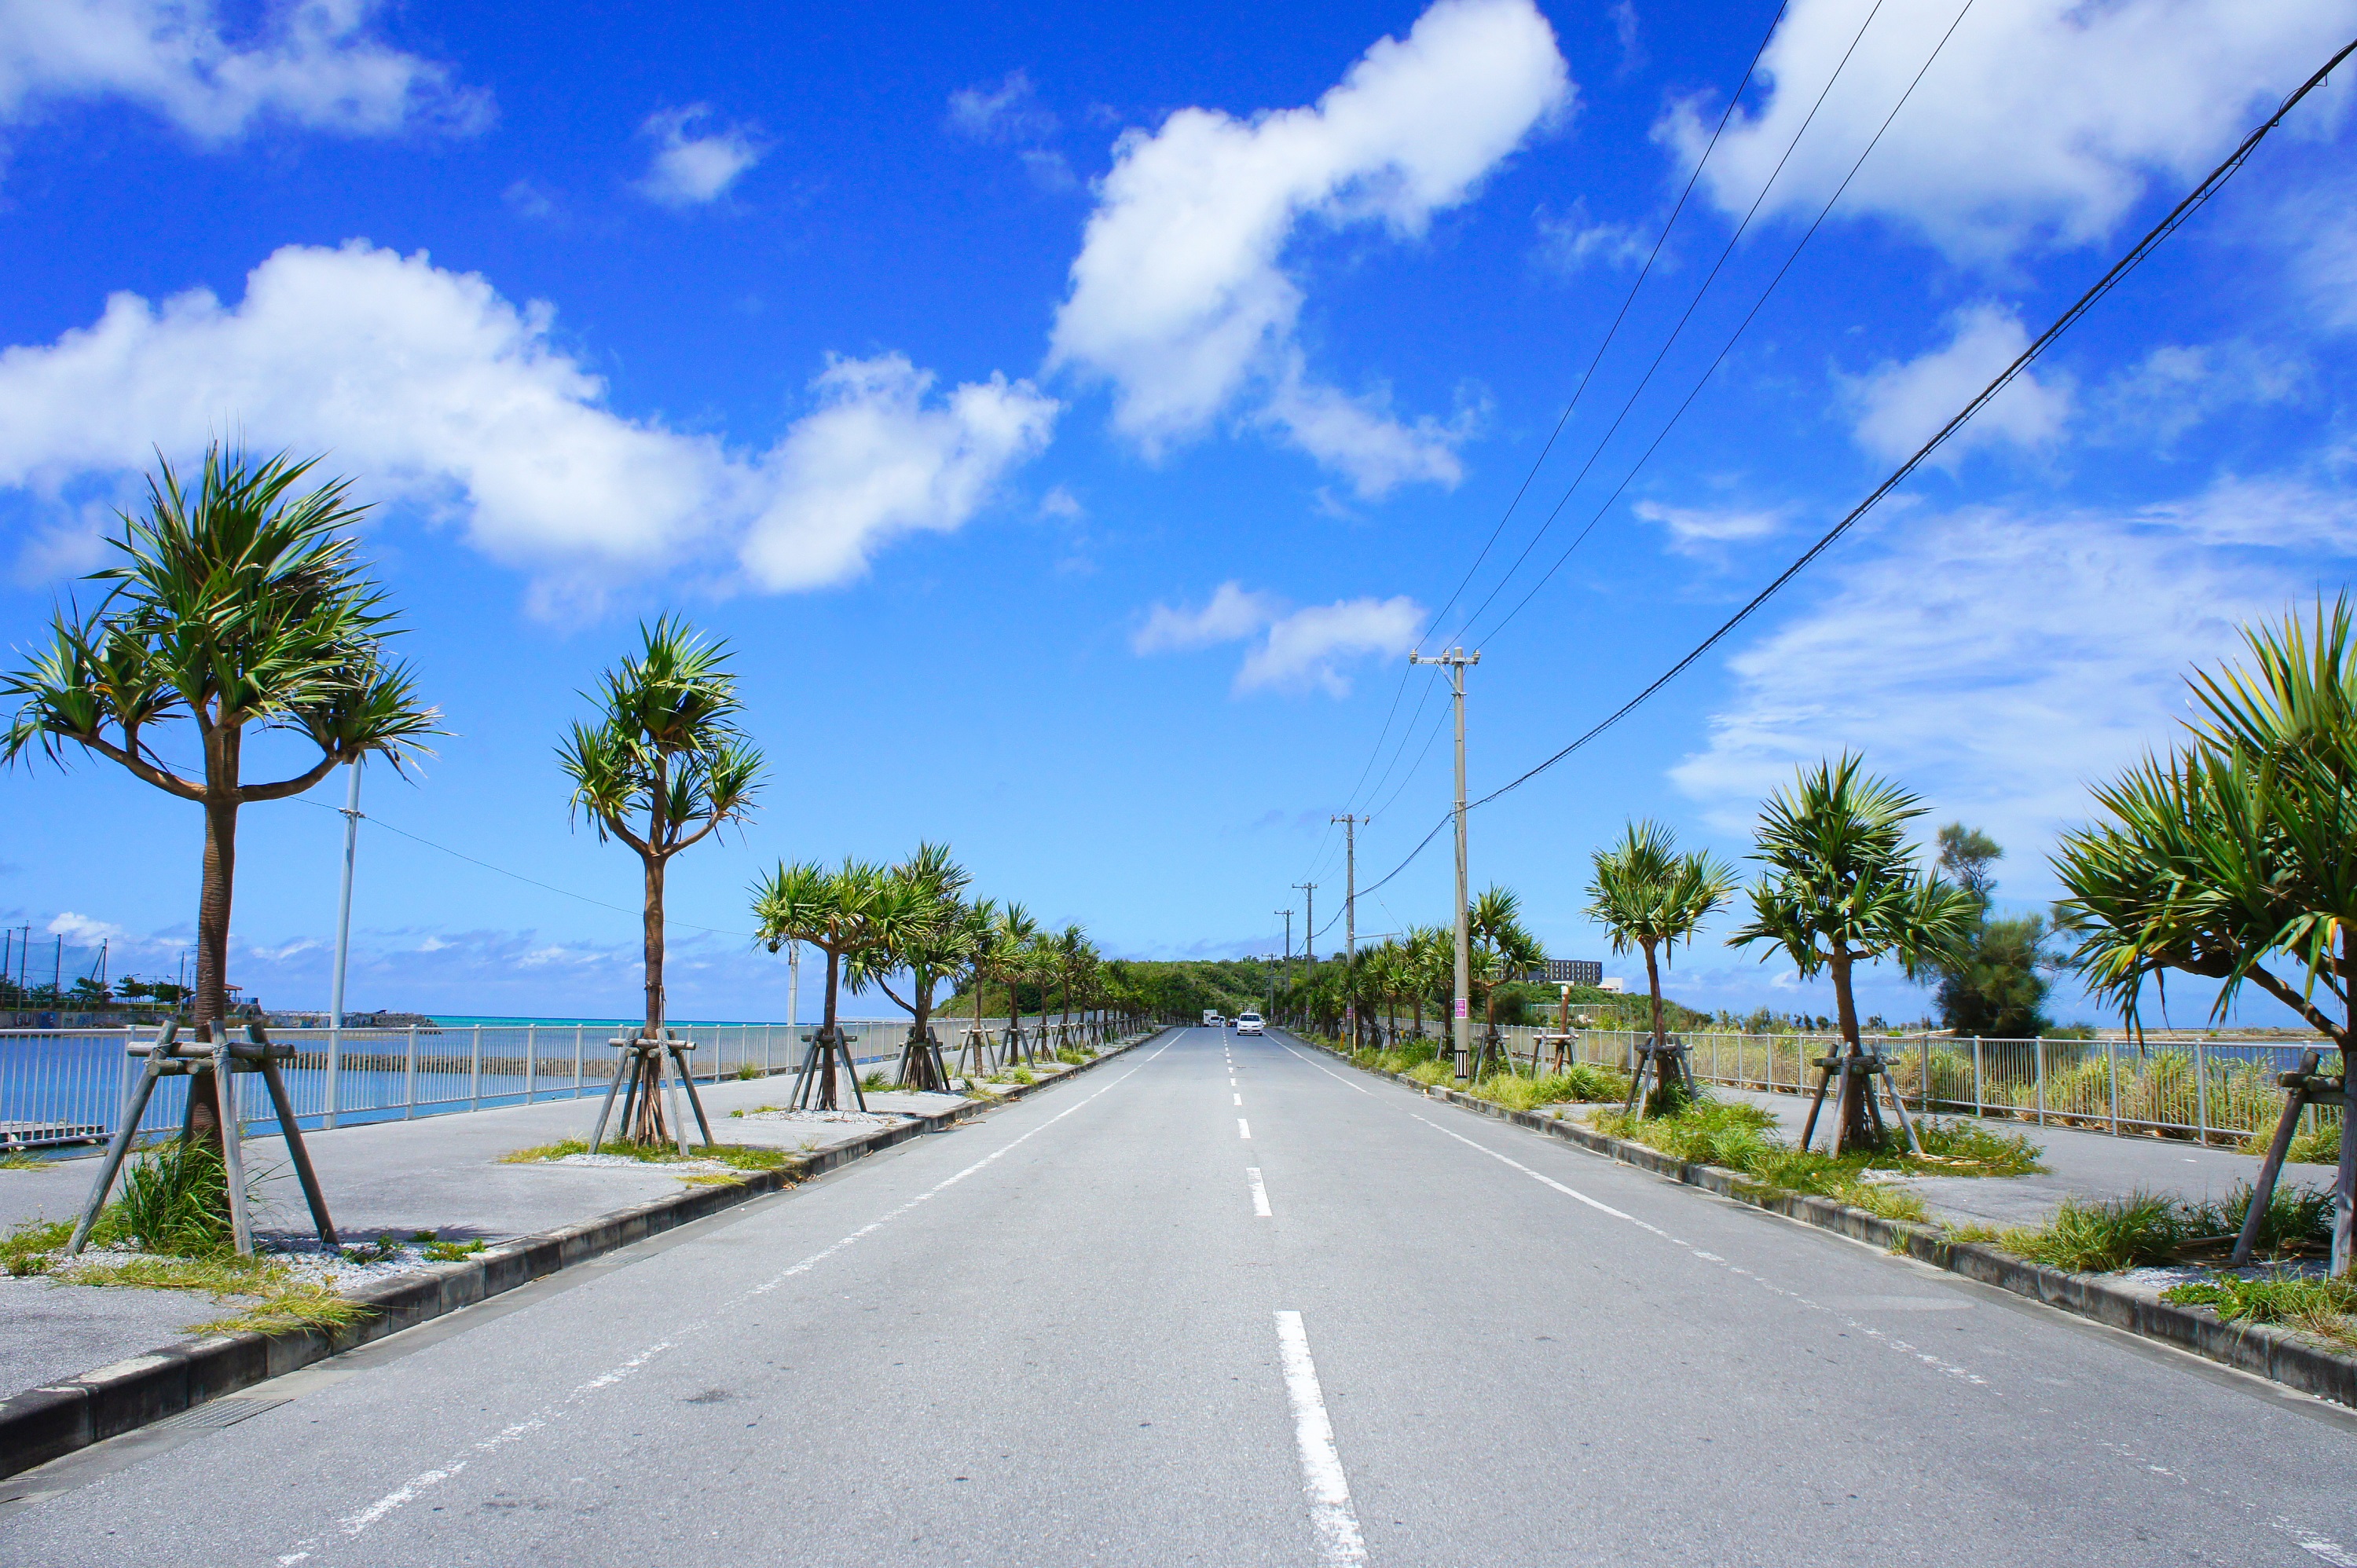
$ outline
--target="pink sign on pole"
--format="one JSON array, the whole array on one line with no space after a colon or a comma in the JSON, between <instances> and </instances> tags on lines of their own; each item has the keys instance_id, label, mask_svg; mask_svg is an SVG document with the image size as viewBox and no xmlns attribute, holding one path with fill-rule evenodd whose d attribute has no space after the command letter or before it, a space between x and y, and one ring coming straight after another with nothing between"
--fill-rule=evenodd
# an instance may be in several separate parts
<instances>
[{"instance_id":1,"label":"pink sign on pole","mask_svg":"<svg viewBox=\"0 0 2357 1568\"><path fill-rule=\"evenodd\" d=\"M1467 998L1459 997L1455 999L1454 1005L1454 1015L1456 1019L1463 1020L1469 1017L1469 1002Z\"/></svg>"}]
</instances>

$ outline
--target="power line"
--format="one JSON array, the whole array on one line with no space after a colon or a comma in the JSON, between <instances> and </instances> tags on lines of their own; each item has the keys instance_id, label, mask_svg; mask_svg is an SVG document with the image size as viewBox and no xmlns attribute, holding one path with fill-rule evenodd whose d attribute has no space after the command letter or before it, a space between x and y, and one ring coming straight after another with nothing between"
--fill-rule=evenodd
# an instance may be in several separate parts
<instances>
[{"instance_id":1,"label":"power line","mask_svg":"<svg viewBox=\"0 0 2357 1568\"><path fill-rule=\"evenodd\" d=\"M514 872L401 829L377 817L361 813L360 821L493 873L576 900L622 914L643 917L643 910L618 906ZM753 933L711 928L665 918L664 926L758 940ZM298 801L342 815L341 810L297 796Z\"/></svg>"},{"instance_id":2,"label":"power line","mask_svg":"<svg viewBox=\"0 0 2357 1568\"><path fill-rule=\"evenodd\" d=\"M1418 641L1427 639L1470 583L1546 461L1605 354L1613 341L1654 265L1733 113L1754 78L1763 55L1789 7L1789 0L1780 0L1779 7L1706 145L1606 334L1598 346L1552 431L1489 537L1446 602L1434 612ZM1412 670L1403 670L1393 700L1361 775L1346 800L1346 811L1358 803L1360 789L1383 749Z\"/></svg>"},{"instance_id":3,"label":"power line","mask_svg":"<svg viewBox=\"0 0 2357 1568\"><path fill-rule=\"evenodd\" d=\"M1743 238L1857 48L1885 2L1877 0L1844 53L1712 267L1698 285L1674 328L1562 496L1512 563L1469 617L1458 635L1463 637L1512 579L1588 476L1646 390Z\"/></svg>"},{"instance_id":4,"label":"power line","mask_svg":"<svg viewBox=\"0 0 2357 1568\"><path fill-rule=\"evenodd\" d=\"M1649 445L1560 555L1491 630L1492 637L1512 622L1557 573L1612 508L1671 434L1760 314L1855 178L1976 1L1967 0L1932 52L1814 219L1747 312Z\"/></svg>"},{"instance_id":5,"label":"power line","mask_svg":"<svg viewBox=\"0 0 2357 1568\"><path fill-rule=\"evenodd\" d=\"M2352 39L2294 91L2219 165L2022 351L2014 360L1872 491L1756 595L1650 684L1566 746L1502 786L1471 803L1469 810L1489 804L1563 761L1628 716L1716 646L1856 524L2113 289L2222 188L2296 106L2327 81L2333 70L2357 50L2357 39ZM1453 811L1436 824L1397 866L1366 889L1370 895L1406 869L1453 817Z\"/></svg>"}]
</instances>

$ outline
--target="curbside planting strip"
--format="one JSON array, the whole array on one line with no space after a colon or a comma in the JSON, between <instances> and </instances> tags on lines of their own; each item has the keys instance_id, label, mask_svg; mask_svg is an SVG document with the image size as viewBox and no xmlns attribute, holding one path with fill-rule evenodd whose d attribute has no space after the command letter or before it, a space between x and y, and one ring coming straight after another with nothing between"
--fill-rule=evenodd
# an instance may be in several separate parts
<instances>
[{"instance_id":1,"label":"curbside planting strip","mask_svg":"<svg viewBox=\"0 0 2357 1568\"><path fill-rule=\"evenodd\" d=\"M1833 1200L1781 1191L1727 1168L1683 1161L1651 1147L1567 1121L1507 1109L1456 1090L1426 1085L1412 1078L1364 1067L1332 1047L1288 1033L1288 1036L1375 1077L1392 1079L1426 1095L1526 1129L1545 1133L1655 1175L1932 1264L1936 1267L2275 1381L2306 1394L2357 1408L2357 1357L2330 1349L2273 1325L2227 1323L2210 1308L2177 1305L2126 1290L2099 1275L2067 1271L2025 1260L1982 1244L1951 1241L1933 1227L1885 1218Z\"/></svg>"},{"instance_id":2,"label":"curbside planting strip","mask_svg":"<svg viewBox=\"0 0 2357 1568\"><path fill-rule=\"evenodd\" d=\"M14 1475L77 1450L500 1294L571 1266L801 1183L909 1139L942 1132L989 1110L1028 1096L1162 1037L1161 1029L1034 1083L1009 1085L991 1097L932 1112L789 1161L779 1169L743 1173L726 1183L694 1187L570 1225L512 1239L461 1262L434 1265L350 1295L368 1310L359 1321L338 1329L297 1328L270 1333L248 1331L180 1341L60 1382L0 1399L0 1477Z\"/></svg>"}]
</instances>

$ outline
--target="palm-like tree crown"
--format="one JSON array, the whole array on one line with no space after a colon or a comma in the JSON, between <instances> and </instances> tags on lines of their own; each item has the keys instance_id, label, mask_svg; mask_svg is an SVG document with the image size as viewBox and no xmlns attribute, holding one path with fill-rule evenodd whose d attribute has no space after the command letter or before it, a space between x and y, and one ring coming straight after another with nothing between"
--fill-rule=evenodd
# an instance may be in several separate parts
<instances>
[{"instance_id":1,"label":"palm-like tree crown","mask_svg":"<svg viewBox=\"0 0 2357 1568\"><path fill-rule=\"evenodd\" d=\"M1660 822L1630 822L1621 843L1594 853L1586 913L1606 928L1615 953L1658 945L1668 950L1680 941L1691 941L1704 920L1727 899L1734 886L1733 869L1704 851L1677 854L1674 834Z\"/></svg>"},{"instance_id":2,"label":"palm-like tree crown","mask_svg":"<svg viewBox=\"0 0 2357 1568\"><path fill-rule=\"evenodd\" d=\"M1932 956L1951 950L1966 937L1979 907L1969 892L1918 869L1904 835L1907 822L1925 813L1916 797L1887 780L1864 774L1862 757L1848 755L1802 773L1793 790L1779 790L1764 806L1753 856L1768 868L1749 891L1751 918L1727 939L1731 946L1770 940L1789 955L1802 976L1813 976L1832 962L1897 955L1912 976Z\"/></svg>"},{"instance_id":3,"label":"palm-like tree crown","mask_svg":"<svg viewBox=\"0 0 2357 1568\"><path fill-rule=\"evenodd\" d=\"M806 941L835 960L853 957L876 944L877 909L884 898L888 876L881 865L847 857L840 867L830 869L813 861L782 865L755 885L753 904L758 937L773 953L790 940Z\"/></svg>"},{"instance_id":4,"label":"palm-like tree crown","mask_svg":"<svg viewBox=\"0 0 2357 1568\"><path fill-rule=\"evenodd\" d=\"M666 859L727 822L749 817L762 758L737 723L741 710L726 643L705 639L683 623L665 617L640 628L641 647L604 675L596 693L583 693L600 708L597 723L576 722L559 749L560 766L574 784L573 807L589 813L601 838L617 836L642 855Z\"/></svg>"},{"instance_id":5,"label":"palm-like tree crown","mask_svg":"<svg viewBox=\"0 0 2357 1568\"><path fill-rule=\"evenodd\" d=\"M367 509L350 503L347 480L295 493L317 461L293 462L284 454L260 462L217 446L209 449L193 495L161 457L143 517L121 514L124 533L109 543L122 559L91 576L115 585L89 617L54 616L48 645L26 667L0 679L0 694L21 700L0 744L0 755L13 762L35 746L61 762L66 740L115 761L146 782L186 799L249 801L281 798L307 789L336 765L373 751L398 767L419 753L439 714L418 702L410 671L383 658L382 640L395 629L381 592L366 580L348 532ZM295 777L264 784L244 784L236 768L236 736L247 727L299 731L320 748L320 759ZM145 731L179 719L194 723L207 755L203 778L185 778L153 751Z\"/></svg>"},{"instance_id":6,"label":"palm-like tree crown","mask_svg":"<svg viewBox=\"0 0 2357 1568\"><path fill-rule=\"evenodd\" d=\"M2059 920L2082 937L2072 961L2134 1023L2143 981L2169 968L2221 981L2212 1014L2222 1018L2244 983L2255 983L2345 1046L2351 1037L2351 983L2357 979L2357 646L2347 596L2318 605L2309 626L2298 617L2245 629L2251 667L2196 675L2190 682L2204 714L2188 722L2190 744L2164 758L2150 757L2094 794L2110 820L2064 835L2053 863L2070 895L2058 907ZM2303 973L2278 975L2266 961L2280 956ZM2319 990L2340 1006L2337 1019L2318 1005Z\"/></svg>"}]
</instances>

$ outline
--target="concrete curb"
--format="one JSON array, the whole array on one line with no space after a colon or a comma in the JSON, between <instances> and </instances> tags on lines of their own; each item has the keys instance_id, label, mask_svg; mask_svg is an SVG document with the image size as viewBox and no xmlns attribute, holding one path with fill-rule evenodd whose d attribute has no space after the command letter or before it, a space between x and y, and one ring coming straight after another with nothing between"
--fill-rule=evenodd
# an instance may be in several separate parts
<instances>
[{"instance_id":1,"label":"concrete curb","mask_svg":"<svg viewBox=\"0 0 2357 1568\"><path fill-rule=\"evenodd\" d=\"M1932 1227L1884 1218L1835 1201L1767 1187L1737 1171L1678 1160L1652 1148L1567 1122L1509 1110L1452 1089L1424 1085L1414 1079L1362 1067L1340 1050L1288 1033L1288 1038L1324 1052L1363 1072L1404 1084L1424 1094L1512 1124L1551 1135L1660 1176L1914 1258L1955 1273L2275 1381L2307 1394L2357 1408L2357 1356L2328 1349L2276 1326L2226 1323L2209 1308L2174 1305L2127 1292L2099 1275L2066 1271L2024 1260L1983 1244L1953 1242Z\"/></svg>"},{"instance_id":2,"label":"concrete curb","mask_svg":"<svg viewBox=\"0 0 2357 1568\"><path fill-rule=\"evenodd\" d=\"M912 1120L723 1185L697 1187L565 1227L516 1238L459 1262L436 1265L352 1295L370 1310L358 1323L335 1331L305 1328L272 1333L245 1332L180 1341L57 1384L29 1390L0 1401L0 1477L10 1476L195 1406L490 1298L575 1264L792 1186L912 1138L945 1131L986 1111L1057 1085L1162 1036L1166 1029L1118 1047L1057 1076Z\"/></svg>"}]
</instances>

